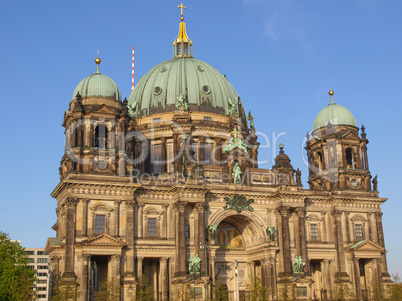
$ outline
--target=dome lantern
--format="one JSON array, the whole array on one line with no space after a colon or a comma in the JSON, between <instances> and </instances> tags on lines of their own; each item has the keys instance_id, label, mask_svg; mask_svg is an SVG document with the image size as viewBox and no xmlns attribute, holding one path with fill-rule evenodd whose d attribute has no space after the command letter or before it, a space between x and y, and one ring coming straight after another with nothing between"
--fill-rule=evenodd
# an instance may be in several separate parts
<instances>
[{"instance_id":1,"label":"dome lantern","mask_svg":"<svg viewBox=\"0 0 402 301\"><path fill-rule=\"evenodd\" d=\"M181 5L177 6L181 9L181 20L179 29L179 33L177 38L173 43L173 47L174 57L192 57L193 55L192 41L188 38L186 31L183 13L183 10L187 7L185 7L182 2Z\"/></svg>"}]
</instances>

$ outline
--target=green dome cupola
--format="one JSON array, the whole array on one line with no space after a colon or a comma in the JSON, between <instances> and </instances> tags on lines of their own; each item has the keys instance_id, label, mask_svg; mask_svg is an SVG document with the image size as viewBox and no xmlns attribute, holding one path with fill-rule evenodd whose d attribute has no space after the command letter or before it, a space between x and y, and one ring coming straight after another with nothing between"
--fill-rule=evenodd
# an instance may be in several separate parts
<instances>
[{"instance_id":1,"label":"green dome cupola","mask_svg":"<svg viewBox=\"0 0 402 301\"><path fill-rule=\"evenodd\" d=\"M178 99L184 99L188 106L188 111L197 111L215 113L230 116L240 116L244 122L246 119L245 111L239 96L226 77L210 65L202 61L193 58L192 43L188 37L186 32L183 14L183 9L185 8L182 4L180 7L182 12L178 38L173 41L173 48L174 54L173 59L165 61L155 66L143 76L133 90L128 99L129 105L132 109L134 113L134 118L165 112L174 112L178 103Z\"/></svg>"},{"instance_id":2,"label":"green dome cupola","mask_svg":"<svg viewBox=\"0 0 402 301\"><path fill-rule=\"evenodd\" d=\"M329 122L333 125L347 125L357 127L356 121L352 113L348 109L343 106L334 103L333 98L334 92L330 89L329 94L331 97L331 102L328 106L321 110L314 120L313 129L314 130L327 126Z\"/></svg>"},{"instance_id":3,"label":"green dome cupola","mask_svg":"<svg viewBox=\"0 0 402 301\"><path fill-rule=\"evenodd\" d=\"M121 101L121 97L119 89L115 82L107 76L99 72L99 65L101 61L99 57L94 60L97 65L97 69L96 73L90 75L83 79L76 87L74 91L72 99L76 99L78 92L82 98L93 97L102 97L111 98L118 101Z\"/></svg>"}]
</instances>

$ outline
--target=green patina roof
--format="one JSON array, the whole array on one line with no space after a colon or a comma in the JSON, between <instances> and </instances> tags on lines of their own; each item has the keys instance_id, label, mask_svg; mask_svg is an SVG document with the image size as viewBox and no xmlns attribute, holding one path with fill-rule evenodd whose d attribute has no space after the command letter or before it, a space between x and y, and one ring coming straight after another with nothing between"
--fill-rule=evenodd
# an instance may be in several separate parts
<instances>
[{"instance_id":1,"label":"green patina roof","mask_svg":"<svg viewBox=\"0 0 402 301\"><path fill-rule=\"evenodd\" d=\"M76 99L77 92L79 92L83 98L88 97L105 97L114 99L120 101L121 97L119 89L116 84L112 79L105 75L101 73L97 72L88 76L81 81L77 86L74 91L72 99Z\"/></svg>"},{"instance_id":2,"label":"green patina roof","mask_svg":"<svg viewBox=\"0 0 402 301\"><path fill-rule=\"evenodd\" d=\"M54 246L61 245L62 241L62 238L48 238L48 241L51 246Z\"/></svg>"},{"instance_id":3,"label":"green patina roof","mask_svg":"<svg viewBox=\"0 0 402 301\"><path fill-rule=\"evenodd\" d=\"M355 119L352 113L348 109L343 106L331 102L328 106L321 110L314 120L313 130L326 126L329 122L333 125L344 125L357 126Z\"/></svg>"},{"instance_id":4,"label":"green patina roof","mask_svg":"<svg viewBox=\"0 0 402 301\"><path fill-rule=\"evenodd\" d=\"M362 240L358 242L357 243L350 247L348 248L352 249L357 247L367 241L368 240Z\"/></svg>"},{"instance_id":5,"label":"green patina roof","mask_svg":"<svg viewBox=\"0 0 402 301\"><path fill-rule=\"evenodd\" d=\"M239 101L239 112L240 116L245 117L244 108L234 88L224 76L214 68L205 62L189 57L178 57L165 61L155 66L144 76L140 80L129 97L128 103L135 107L137 112L142 116L149 115L166 111L173 111L178 95L187 95L187 101L191 111L197 111L214 112L229 115L229 106L228 99Z\"/></svg>"}]
</instances>

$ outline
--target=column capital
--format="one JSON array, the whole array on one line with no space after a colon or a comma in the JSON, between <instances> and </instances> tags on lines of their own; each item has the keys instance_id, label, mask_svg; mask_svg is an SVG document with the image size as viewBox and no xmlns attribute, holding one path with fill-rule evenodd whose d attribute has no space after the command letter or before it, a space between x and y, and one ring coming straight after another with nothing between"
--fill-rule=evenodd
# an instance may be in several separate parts
<instances>
[{"instance_id":1,"label":"column capital","mask_svg":"<svg viewBox=\"0 0 402 301\"><path fill-rule=\"evenodd\" d=\"M83 200L82 198L82 203L87 204L89 203L90 199L88 198L84 198Z\"/></svg>"},{"instance_id":2,"label":"column capital","mask_svg":"<svg viewBox=\"0 0 402 301\"><path fill-rule=\"evenodd\" d=\"M122 255L118 254L113 255L111 257L111 261L120 261L122 257Z\"/></svg>"},{"instance_id":3,"label":"column capital","mask_svg":"<svg viewBox=\"0 0 402 301\"><path fill-rule=\"evenodd\" d=\"M125 204L125 209L132 209L134 208L135 202L133 201L126 201Z\"/></svg>"},{"instance_id":4,"label":"column capital","mask_svg":"<svg viewBox=\"0 0 402 301\"><path fill-rule=\"evenodd\" d=\"M375 215L378 220L381 220L382 219L383 213L381 212L375 212Z\"/></svg>"},{"instance_id":5,"label":"column capital","mask_svg":"<svg viewBox=\"0 0 402 301\"><path fill-rule=\"evenodd\" d=\"M77 198L72 198L68 197L65 202L65 204L69 207L75 207L78 201Z\"/></svg>"},{"instance_id":6,"label":"column capital","mask_svg":"<svg viewBox=\"0 0 402 301\"><path fill-rule=\"evenodd\" d=\"M86 261L89 259L90 259L91 255L89 254L79 254L78 256L78 260L81 261L85 262Z\"/></svg>"},{"instance_id":7,"label":"column capital","mask_svg":"<svg viewBox=\"0 0 402 301\"><path fill-rule=\"evenodd\" d=\"M137 256L137 260L142 262L144 259L144 257L142 256Z\"/></svg>"},{"instance_id":8,"label":"column capital","mask_svg":"<svg viewBox=\"0 0 402 301\"><path fill-rule=\"evenodd\" d=\"M49 261L54 262L59 261L61 258L61 256L58 256L54 255L48 258L51 260Z\"/></svg>"},{"instance_id":9,"label":"column capital","mask_svg":"<svg viewBox=\"0 0 402 301\"><path fill-rule=\"evenodd\" d=\"M199 213L203 213L205 210L207 206L205 203L200 202L196 204L196 209L197 209Z\"/></svg>"},{"instance_id":10,"label":"column capital","mask_svg":"<svg viewBox=\"0 0 402 301\"><path fill-rule=\"evenodd\" d=\"M296 212L299 218L300 217L304 217L305 213L305 211L306 211L304 207L298 207L297 209L296 207Z\"/></svg>"},{"instance_id":11,"label":"column capital","mask_svg":"<svg viewBox=\"0 0 402 301\"><path fill-rule=\"evenodd\" d=\"M287 216L289 212L289 210L290 208L285 206L281 206L283 207L278 208L281 215L283 216Z\"/></svg>"},{"instance_id":12,"label":"column capital","mask_svg":"<svg viewBox=\"0 0 402 301\"><path fill-rule=\"evenodd\" d=\"M187 202L186 202L179 201L174 204L173 208L175 212L184 212L187 205Z\"/></svg>"},{"instance_id":13,"label":"column capital","mask_svg":"<svg viewBox=\"0 0 402 301\"><path fill-rule=\"evenodd\" d=\"M161 257L160 260L161 263L166 264L169 258L167 257Z\"/></svg>"},{"instance_id":14,"label":"column capital","mask_svg":"<svg viewBox=\"0 0 402 301\"><path fill-rule=\"evenodd\" d=\"M341 211L337 210L333 210L331 213L331 215L335 218L341 217L342 213Z\"/></svg>"}]
</instances>

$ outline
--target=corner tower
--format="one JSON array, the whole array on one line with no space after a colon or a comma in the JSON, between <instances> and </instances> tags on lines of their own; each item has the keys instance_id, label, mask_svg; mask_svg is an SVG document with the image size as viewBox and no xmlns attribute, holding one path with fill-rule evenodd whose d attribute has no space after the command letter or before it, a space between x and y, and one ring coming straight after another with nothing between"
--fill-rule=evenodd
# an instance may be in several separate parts
<instances>
[{"instance_id":1,"label":"corner tower","mask_svg":"<svg viewBox=\"0 0 402 301\"><path fill-rule=\"evenodd\" d=\"M371 177L368 164L367 149L368 140L367 140L364 126L362 126L360 137L354 116L348 109L335 103L333 97L334 93L331 89L329 93L331 100L330 104L322 110L316 117L313 126L312 137L307 133L307 142L306 146L309 168L309 179L310 189L315 190L347 189L371 191L371 186L370 181Z\"/></svg>"}]
</instances>

